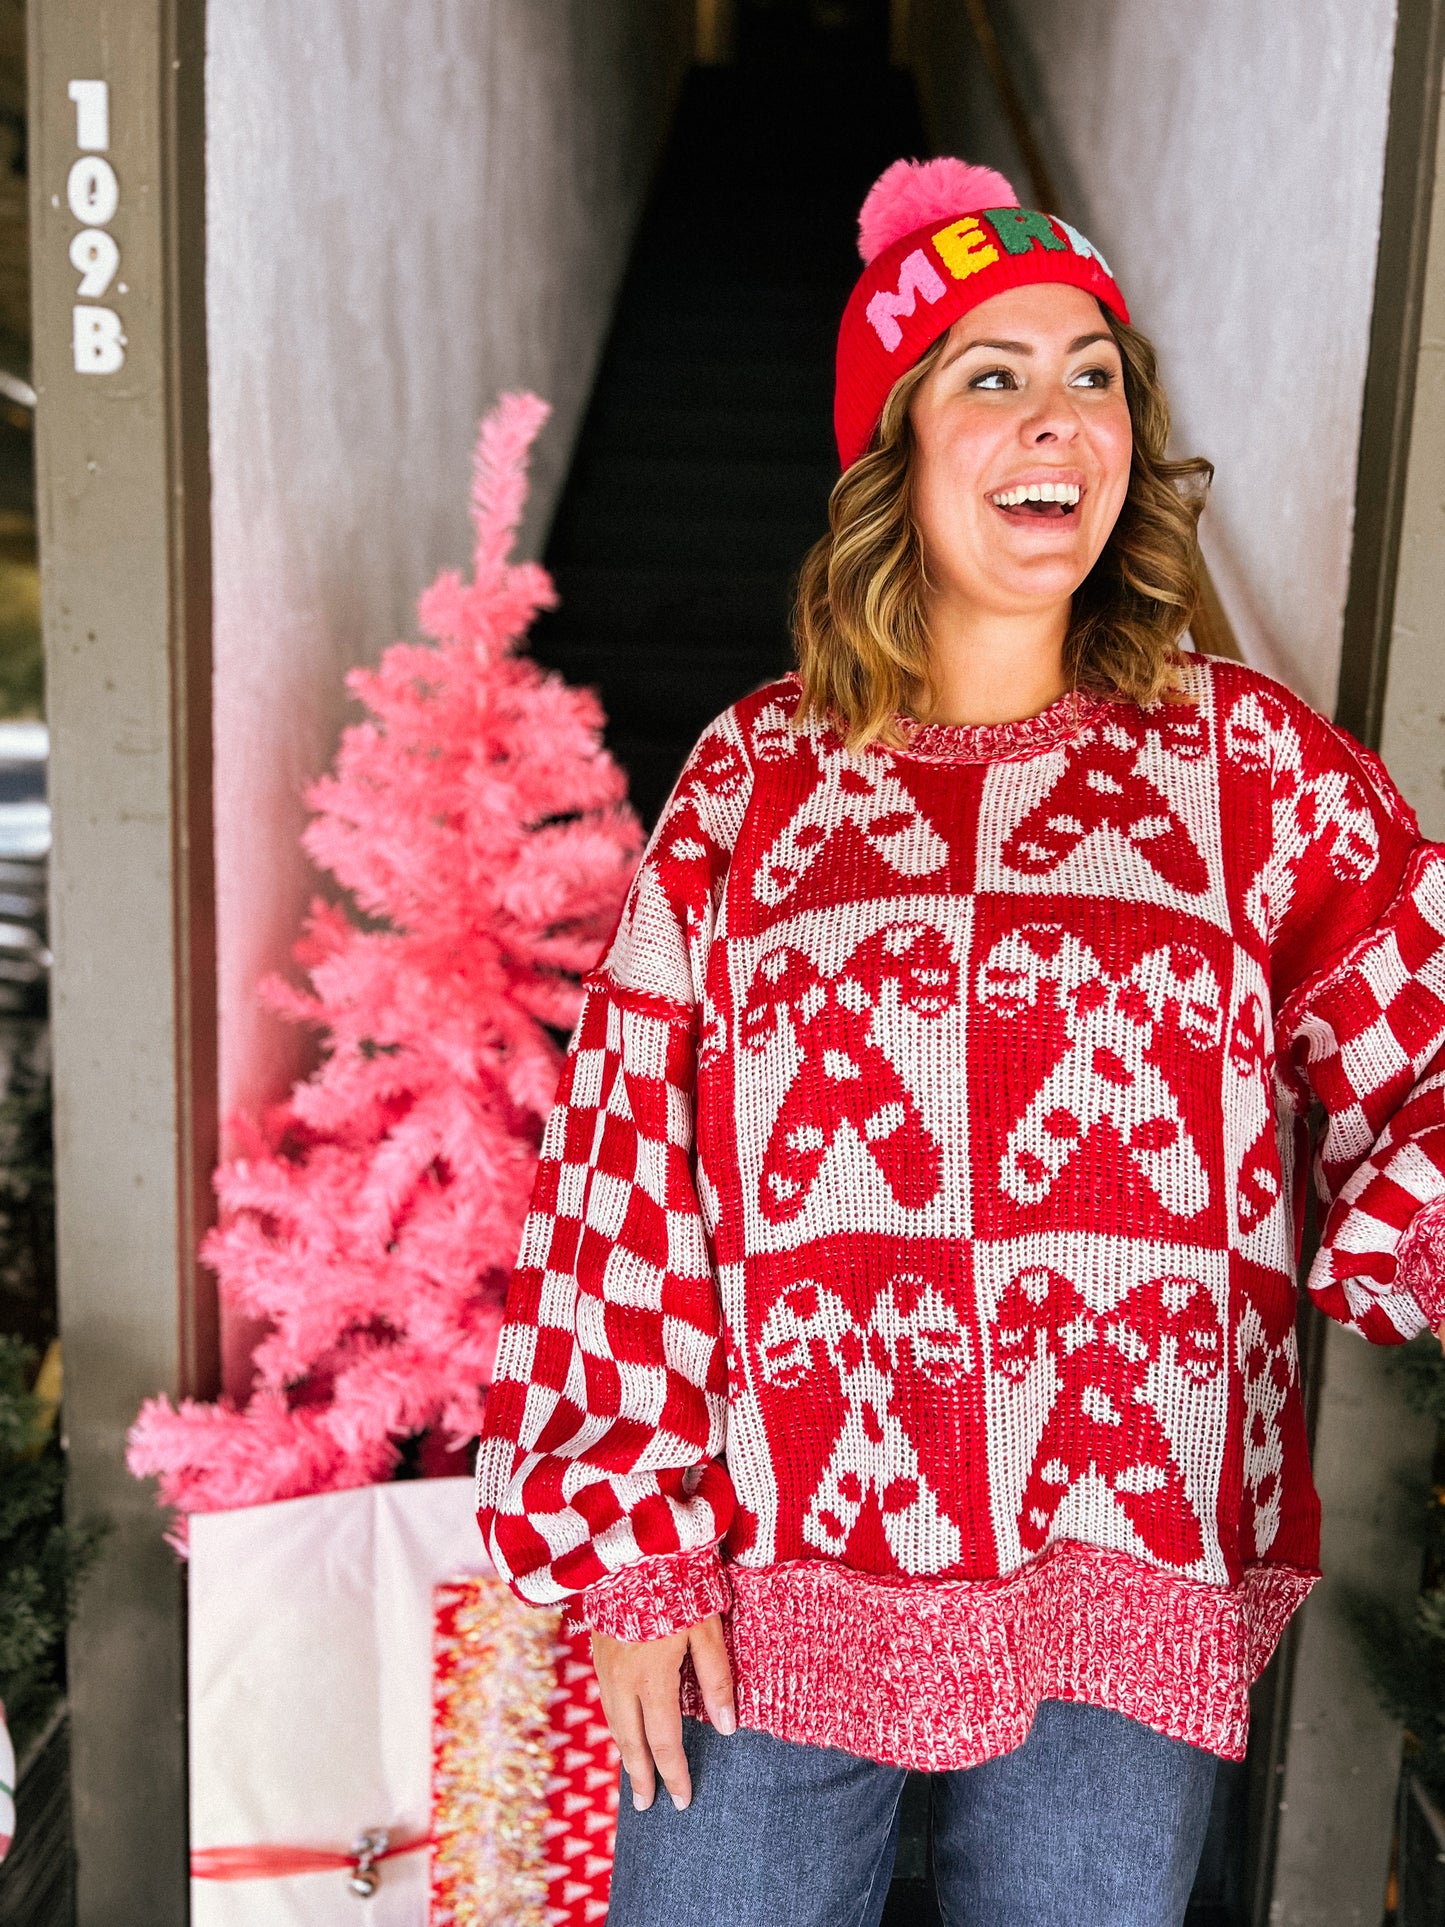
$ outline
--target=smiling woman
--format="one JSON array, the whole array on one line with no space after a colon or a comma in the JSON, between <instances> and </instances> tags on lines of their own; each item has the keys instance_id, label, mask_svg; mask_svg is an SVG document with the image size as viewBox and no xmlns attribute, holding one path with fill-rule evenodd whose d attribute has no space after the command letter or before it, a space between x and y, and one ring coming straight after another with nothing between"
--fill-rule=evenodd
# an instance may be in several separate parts
<instances>
[{"instance_id":1,"label":"smiling woman","mask_svg":"<svg viewBox=\"0 0 1445 1927\"><path fill-rule=\"evenodd\" d=\"M1195 526L1210 464L1167 460L1168 412L1150 351L1095 249L1048 214L1003 205L1007 183L950 160L890 168L862 210L864 269L840 325L835 422L843 471L797 598L798 673L742 696L702 734L652 835L609 952L593 973L545 1138L478 1459L479 1512L498 1568L535 1604L567 1600L591 1631L602 1702L624 1764L611 1927L879 1927L906 1768L935 1771L932 1848L943 1915L996 1927L1181 1927L1219 1760L1244 1757L1251 1685L1316 1578L1320 1536L1295 1338L1303 1202L1313 1175L1324 1225L1307 1284L1321 1310L1374 1342L1397 1343L1445 1316L1445 844L1428 842L1378 759L1265 673L1181 647L1197 589Z\"/></svg>"},{"instance_id":2,"label":"smiling woman","mask_svg":"<svg viewBox=\"0 0 1445 1927\"><path fill-rule=\"evenodd\" d=\"M805 713L837 719L854 749L874 740L898 744L903 720L995 722L1030 713L1067 688L1112 691L1146 703L1171 690L1200 587L1196 527L1213 469L1206 459L1169 459L1169 409L1150 342L1090 292L1066 281L1008 286L962 314L892 383L867 444L838 480L830 502L830 530L810 552L800 573L794 625ZM982 620L993 638L1036 636L1039 611L1052 610L1058 635L1051 644L982 651L973 641Z\"/></svg>"}]
</instances>

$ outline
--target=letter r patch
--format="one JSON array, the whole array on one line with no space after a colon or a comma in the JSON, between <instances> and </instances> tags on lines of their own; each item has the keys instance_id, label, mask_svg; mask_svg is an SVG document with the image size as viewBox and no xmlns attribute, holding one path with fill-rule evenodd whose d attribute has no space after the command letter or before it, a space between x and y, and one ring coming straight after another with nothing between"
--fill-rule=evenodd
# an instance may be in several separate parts
<instances>
[{"instance_id":1,"label":"letter r patch","mask_svg":"<svg viewBox=\"0 0 1445 1927\"><path fill-rule=\"evenodd\" d=\"M1047 217L1038 211L1017 207L985 210L986 217L1005 249L1014 256L1028 252L1036 244L1048 250L1066 251L1066 244L1054 230Z\"/></svg>"}]
</instances>

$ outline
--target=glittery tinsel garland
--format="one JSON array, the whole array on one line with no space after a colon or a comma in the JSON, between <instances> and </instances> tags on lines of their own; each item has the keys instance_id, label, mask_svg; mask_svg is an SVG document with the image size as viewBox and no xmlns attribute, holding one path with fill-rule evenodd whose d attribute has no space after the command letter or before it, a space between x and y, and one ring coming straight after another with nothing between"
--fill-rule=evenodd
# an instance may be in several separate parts
<instances>
[{"instance_id":1,"label":"glittery tinsel garland","mask_svg":"<svg viewBox=\"0 0 1445 1927\"><path fill-rule=\"evenodd\" d=\"M547 1795L554 1748L548 1704L556 1686L556 1650L560 1616L556 1611L523 1609L496 1578L472 1578L437 1587L434 1597L433 1837L431 1927L546 1927L548 1910Z\"/></svg>"}]
</instances>

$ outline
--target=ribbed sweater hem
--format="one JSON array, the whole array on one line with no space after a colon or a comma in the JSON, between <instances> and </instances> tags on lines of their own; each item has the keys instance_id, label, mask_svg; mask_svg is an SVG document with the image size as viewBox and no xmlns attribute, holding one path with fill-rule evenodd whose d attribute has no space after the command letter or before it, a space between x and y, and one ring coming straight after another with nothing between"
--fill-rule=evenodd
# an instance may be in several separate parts
<instances>
[{"instance_id":1,"label":"ribbed sweater hem","mask_svg":"<svg viewBox=\"0 0 1445 1927\"><path fill-rule=\"evenodd\" d=\"M934 1772L966 1767L1003 1754L1024 1741L1039 1702L1050 1697L1109 1707L1160 1732L1236 1761L1244 1756L1249 1714L1248 1691L1319 1574L1273 1564L1249 1567L1236 1587L1211 1585L1159 1570L1123 1554L1066 1542L1011 1576L983 1581L889 1582L825 1562L796 1562L758 1570L728 1564L734 1606L723 1621L733 1662L739 1723L784 1739L832 1747L885 1763ZM684 1674L683 1711L706 1717L689 1666Z\"/></svg>"}]
</instances>

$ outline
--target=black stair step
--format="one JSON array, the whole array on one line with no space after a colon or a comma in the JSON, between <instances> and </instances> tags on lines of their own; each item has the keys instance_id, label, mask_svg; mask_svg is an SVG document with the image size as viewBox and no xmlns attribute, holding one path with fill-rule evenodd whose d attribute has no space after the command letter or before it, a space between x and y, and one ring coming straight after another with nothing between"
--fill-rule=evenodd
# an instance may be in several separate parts
<instances>
[{"instance_id":1,"label":"black stair step","mask_svg":"<svg viewBox=\"0 0 1445 1927\"><path fill-rule=\"evenodd\" d=\"M781 278L746 272L723 275L709 272L704 266L680 277L676 260L665 256L653 266L641 255L630 266L622 312L643 311L685 325L694 318L705 324L719 310L729 314L766 313L783 324L827 328L838 320L837 299L848 294L851 283L846 274L822 279L800 277L795 268Z\"/></svg>"},{"instance_id":2,"label":"black stair step","mask_svg":"<svg viewBox=\"0 0 1445 1927\"><path fill-rule=\"evenodd\" d=\"M660 564L670 558L686 568L772 565L779 568L795 568L825 526L820 513L804 506L786 518L765 510L750 516L739 511L703 521L689 507L675 508L660 491L637 503L593 504L584 522L560 517L555 538L555 563L559 568L572 563Z\"/></svg>"},{"instance_id":3,"label":"black stair step","mask_svg":"<svg viewBox=\"0 0 1445 1927\"><path fill-rule=\"evenodd\" d=\"M693 692L702 690L701 700L716 714L740 688L750 688L788 672L793 662L793 644L784 624L771 629L735 634L728 639L702 638L686 626L675 626L662 636L643 632L634 637L562 638L537 647L537 660L572 684L607 689L609 696L626 694L629 701L666 712L675 702L692 700Z\"/></svg>"},{"instance_id":4,"label":"black stair step","mask_svg":"<svg viewBox=\"0 0 1445 1927\"><path fill-rule=\"evenodd\" d=\"M618 318L614 347L649 353L663 343L671 353L689 358L753 359L762 351L768 360L791 359L815 367L820 353L825 359L833 346L848 290L829 287L801 298L796 291L770 286L753 291L699 289L675 290L655 298L635 292Z\"/></svg>"},{"instance_id":5,"label":"black stair step","mask_svg":"<svg viewBox=\"0 0 1445 1927\"><path fill-rule=\"evenodd\" d=\"M582 661L604 661L610 652L620 661L665 656L683 646L694 654L702 673L722 672L735 651L769 650L788 645L794 582L791 574L780 572L767 591L744 599L729 596L723 584L716 595L679 596L671 591L649 600L641 590L628 594L626 571L616 571L608 589L617 591L617 601L589 603L584 597L571 596L537 629L533 647L539 659L559 667Z\"/></svg>"},{"instance_id":6,"label":"black stair step","mask_svg":"<svg viewBox=\"0 0 1445 1927\"><path fill-rule=\"evenodd\" d=\"M805 419L821 408L826 418L832 403L831 369L814 358L789 358L756 352L743 356L689 356L679 352L663 332L644 353L616 357L602 368L598 379L609 387L614 404L645 408L655 399L683 399L698 405L751 403L773 410L791 410Z\"/></svg>"},{"instance_id":7,"label":"black stair step","mask_svg":"<svg viewBox=\"0 0 1445 1927\"><path fill-rule=\"evenodd\" d=\"M644 408L599 390L591 418L601 442L617 453L647 453L663 447L675 455L708 455L723 451L742 459L778 455L829 464L836 480L836 454L830 412L819 403L802 414L777 407L768 396L755 397L751 406L732 401L704 403L684 395L673 398L651 397Z\"/></svg>"},{"instance_id":8,"label":"black stair step","mask_svg":"<svg viewBox=\"0 0 1445 1927\"><path fill-rule=\"evenodd\" d=\"M599 565L559 564L549 556L562 604L558 611L540 619L535 632L539 643L557 623L571 626L583 618L621 629L642 609L676 612L679 616L717 611L720 618L751 628L771 620L780 598L786 599L791 570L750 566L721 569L687 568L660 563L648 568L624 568L609 561Z\"/></svg>"},{"instance_id":9,"label":"black stair step","mask_svg":"<svg viewBox=\"0 0 1445 1927\"><path fill-rule=\"evenodd\" d=\"M662 499L672 514L688 513L704 517L776 513L795 516L805 503L822 516L835 476L832 462L792 460L782 455L760 458L723 449L703 461L692 454L658 450L618 450L596 446L578 459L568 493L567 516L574 522L595 509Z\"/></svg>"}]
</instances>

